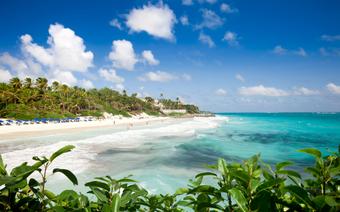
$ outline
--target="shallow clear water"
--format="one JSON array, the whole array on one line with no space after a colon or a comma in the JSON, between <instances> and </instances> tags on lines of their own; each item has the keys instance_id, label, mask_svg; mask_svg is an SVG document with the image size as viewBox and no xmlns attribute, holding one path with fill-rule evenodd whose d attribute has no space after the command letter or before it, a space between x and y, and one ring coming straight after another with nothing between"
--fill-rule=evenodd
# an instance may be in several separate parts
<instances>
[{"instance_id":1,"label":"shallow clear water","mask_svg":"<svg viewBox=\"0 0 340 212\"><path fill-rule=\"evenodd\" d=\"M202 171L205 164L211 164L216 162L217 158L222 157L230 161L240 161L260 152L264 162L273 163L288 160L295 162L295 169L300 170L307 165L313 164L312 158L296 151L301 148L312 147L320 149L325 153L336 150L340 142L340 114L294 113L264 113L234 114L218 114L218 118L188 120L176 122L167 122L147 128L141 127L129 130L121 129L102 129L86 132L21 139L13 141L1 141L0 150L9 166L11 167L29 159L34 155L46 155L67 144L74 144L77 148L72 152L67 154L57 160L55 166L71 169L76 172L81 184L96 176L110 175L114 177L123 177L133 173L133 178L140 181L143 186L153 192L174 192L178 187L186 185L188 180L194 176L197 172ZM48 184L52 190L59 191L70 185L59 176L53 176L53 184ZM84 191L84 187L79 185L76 189Z\"/></svg>"}]
</instances>

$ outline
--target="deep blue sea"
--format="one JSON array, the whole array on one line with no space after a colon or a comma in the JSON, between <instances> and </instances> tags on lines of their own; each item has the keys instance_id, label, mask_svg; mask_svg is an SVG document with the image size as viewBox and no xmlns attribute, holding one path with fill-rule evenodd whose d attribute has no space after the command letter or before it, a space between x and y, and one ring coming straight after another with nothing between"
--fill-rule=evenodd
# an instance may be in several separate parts
<instances>
[{"instance_id":1,"label":"deep blue sea","mask_svg":"<svg viewBox=\"0 0 340 212\"><path fill-rule=\"evenodd\" d=\"M162 124L145 127L138 127L129 130L105 129L98 129L91 131L68 134L62 134L20 139L13 141L2 141L0 150L7 162L12 166L29 159L34 155L45 155L67 144L75 145L76 149L56 161L56 166L70 169L77 173L81 183L98 176L110 175L114 177L123 177L133 173L133 178L139 180L141 185L155 193L174 192L178 187L185 186L190 178L194 177L198 172L205 170L204 165L215 163L218 158L224 158L228 161L241 161L259 153L264 161L271 164L288 160L295 162L293 169L300 171L305 167L313 163L313 158L296 150L312 147L317 148L325 154L336 151L340 142L340 113L218 113L216 118L203 118L166 122ZM60 190L70 185L58 178L59 183L50 185L54 190ZM83 190L83 186L79 186L78 190Z\"/></svg>"}]
</instances>

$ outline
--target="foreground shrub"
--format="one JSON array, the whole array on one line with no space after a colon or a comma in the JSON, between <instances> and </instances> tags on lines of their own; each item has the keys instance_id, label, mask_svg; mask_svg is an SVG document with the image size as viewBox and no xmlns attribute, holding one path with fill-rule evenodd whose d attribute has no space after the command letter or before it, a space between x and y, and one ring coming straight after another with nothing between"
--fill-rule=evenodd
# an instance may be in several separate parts
<instances>
[{"instance_id":1,"label":"foreground shrub","mask_svg":"<svg viewBox=\"0 0 340 212\"><path fill-rule=\"evenodd\" d=\"M210 166L213 171L200 173L190 180L188 187L178 189L175 194L157 195L151 194L145 189L141 187L132 179L128 177L116 180L108 176L96 178L84 185L89 189L87 196L72 190L65 190L59 194L55 194L46 188L48 168L57 157L72 150L74 146L69 145L58 150L49 157L33 157L35 163L31 165L24 163L8 172L0 155L0 211L115 211L243 211L340 211L340 165L339 152L323 157L320 151L313 149L303 149L299 151L312 155L316 161L313 167L308 167L304 170L310 174L310 178L304 180L299 173L287 168L292 162L278 163L273 167L261 161L260 156L256 155L241 163L228 163L223 159L219 159L216 165ZM71 171L60 168L54 168L51 172L64 174L74 185L78 184L77 178ZM31 178L32 173L39 173L40 179Z\"/></svg>"}]
</instances>

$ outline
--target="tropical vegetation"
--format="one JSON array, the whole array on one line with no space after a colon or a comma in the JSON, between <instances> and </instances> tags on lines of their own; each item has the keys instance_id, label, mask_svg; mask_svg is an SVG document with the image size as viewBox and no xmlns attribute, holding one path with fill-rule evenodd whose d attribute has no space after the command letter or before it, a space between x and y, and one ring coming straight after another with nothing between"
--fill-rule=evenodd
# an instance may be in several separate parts
<instances>
[{"instance_id":1,"label":"tropical vegetation","mask_svg":"<svg viewBox=\"0 0 340 212\"><path fill-rule=\"evenodd\" d=\"M49 157L33 157L35 163L31 165L24 163L8 171L0 155L0 211L110 211L114 212L121 211L240 211L340 211L340 161L339 156L340 150L327 156L323 156L319 150L310 148L299 150L314 157L315 165L304 170L310 175L304 178L297 172L290 168L291 162L282 162L272 166L265 163L256 155L240 163L229 163L223 159L219 159L216 165L209 166L210 171L197 174L189 183L188 187L179 189L173 194L152 194L137 184L138 183L129 177L117 180L109 176L99 177L85 184L88 189L88 194L83 194L70 189L65 190L56 195L45 186L48 179L49 168L55 159L61 155L72 150L74 146L69 145L58 150ZM54 168L51 172L64 174L74 185L78 184L77 178L71 171L60 168ZM39 173L40 179L31 177L33 173Z\"/></svg>"},{"instance_id":2,"label":"tropical vegetation","mask_svg":"<svg viewBox=\"0 0 340 212\"><path fill-rule=\"evenodd\" d=\"M114 115L119 114L126 116L143 112L152 115L162 115L160 108L154 104L155 100L149 96L144 99L138 98L136 92L129 96L125 90L121 92L107 88L96 89L96 88L86 90L86 89L76 86L72 87L55 81L50 85L47 79L40 77L35 80L28 78L22 80L17 77L10 79L9 83L0 83L0 117L22 119L45 118L62 118L80 116L101 116L105 111ZM167 100L170 104L165 106L166 109L169 105L175 105L182 108L187 109L188 113L198 113L199 110L197 106L182 104L178 99L175 101Z\"/></svg>"}]
</instances>

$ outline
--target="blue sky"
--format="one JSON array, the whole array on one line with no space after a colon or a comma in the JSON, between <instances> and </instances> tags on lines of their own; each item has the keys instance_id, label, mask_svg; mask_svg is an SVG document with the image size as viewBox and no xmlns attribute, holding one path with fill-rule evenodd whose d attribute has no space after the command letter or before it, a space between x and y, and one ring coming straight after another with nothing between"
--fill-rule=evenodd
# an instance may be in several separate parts
<instances>
[{"instance_id":1,"label":"blue sky","mask_svg":"<svg viewBox=\"0 0 340 212\"><path fill-rule=\"evenodd\" d=\"M308 0L295 1L291 0L282 1L210 0L132 1L88 1L84 0L30 1L1 0L0 8L0 80L5 81L14 76L25 77L45 76L51 81L56 80L72 85L78 85L89 88L94 87L100 88L105 86L120 90L125 89L130 93L138 93L141 97L148 96L159 97L160 92L171 98L180 97L184 102L198 104L202 109L213 111L249 112L260 111L272 112L281 111L340 111L340 2L335 0L324 1Z\"/></svg>"}]
</instances>

